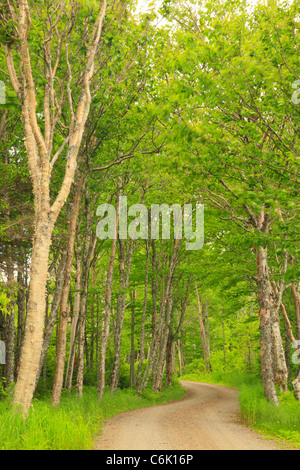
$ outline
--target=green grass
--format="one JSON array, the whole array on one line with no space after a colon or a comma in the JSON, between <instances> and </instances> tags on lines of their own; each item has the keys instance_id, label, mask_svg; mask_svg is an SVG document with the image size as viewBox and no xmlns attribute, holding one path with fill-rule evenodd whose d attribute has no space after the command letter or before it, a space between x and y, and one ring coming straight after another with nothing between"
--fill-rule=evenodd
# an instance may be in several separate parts
<instances>
[{"instance_id":1,"label":"green grass","mask_svg":"<svg viewBox=\"0 0 300 470\"><path fill-rule=\"evenodd\" d=\"M244 385L253 386L251 385L256 385L260 382L258 377L254 376L245 373L229 372L219 372L217 371L210 374L206 373L201 373L196 371L194 372L180 377L181 380L193 381L198 382L208 383L212 383L230 387L240 389Z\"/></svg>"},{"instance_id":2,"label":"green grass","mask_svg":"<svg viewBox=\"0 0 300 470\"><path fill-rule=\"evenodd\" d=\"M206 383L212 383L232 387L239 390L239 397L242 421L257 432L265 437L273 438L278 441L284 441L283 444L289 444L294 447L300 448L300 403L296 401L292 392L290 391L279 396L280 403L279 407L275 406L267 401L264 396L262 384L260 378L242 373L234 372L215 372L211 374L204 374L195 372L181 377L182 380L187 380Z\"/></svg>"},{"instance_id":3,"label":"green grass","mask_svg":"<svg viewBox=\"0 0 300 470\"><path fill-rule=\"evenodd\" d=\"M279 397L281 406L277 407L266 401L261 384L254 386L242 386L240 390L240 395L239 397L241 409L241 415L244 422L258 432L268 437L274 438L285 441L300 449L300 403L296 401L292 392L286 392Z\"/></svg>"},{"instance_id":4,"label":"green grass","mask_svg":"<svg viewBox=\"0 0 300 470\"><path fill-rule=\"evenodd\" d=\"M172 387L165 390L160 394L155 394L147 390L141 397L136 396L135 392L129 389L119 390L113 395L107 391L104 395L102 402L98 402L96 389L92 387L85 387L83 397L79 399L73 394L64 393L59 407L51 406L49 397L39 400L34 400L28 419L24 421L22 417L14 413L9 400L0 402L0 450L88 450L93 448L95 438L100 434L104 421L122 412L168 402L184 398L184 389L177 383Z\"/></svg>"}]
</instances>

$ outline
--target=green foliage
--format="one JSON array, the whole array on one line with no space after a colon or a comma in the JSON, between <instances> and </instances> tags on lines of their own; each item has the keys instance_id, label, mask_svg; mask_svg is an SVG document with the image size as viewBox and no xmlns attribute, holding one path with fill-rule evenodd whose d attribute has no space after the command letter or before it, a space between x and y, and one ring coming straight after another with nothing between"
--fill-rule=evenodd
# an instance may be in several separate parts
<instances>
[{"instance_id":1,"label":"green foliage","mask_svg":"<svg viewBox=\"0 0 300 470\"><path fill-rule=\"evenodd\" d=\"M10 300L8 297L6 292L4 291L0 292L0 309L4 315L6 315L10 313L9 309L9 305L11 301Z\"/></svg>"},{"instance_id":2,"label":"green foliage","mask_svg":"<svg viewBox=\"0 0 300 470\"><path fill-rule=\"evenodd\" d=\"M196 371L184 375L179 379L184 380L188 380L205 383L210 383L222 385L240 389L244 385L250 386L259 384L260 382L258 376L251 375L244 373L240 373L235 371L223 372L221 371L213 372L210 374L206 373L202 373L196 370Z\"/></svg>"},{"instance_id":3,"label":"green foliage","mask_svg":"<svg viewBox=\"0 0 300 470\"><path fill-rule=\"evenodd\" d=\"M145 393L142 397L138 397L133 390L119 390L113 395L107 391L104 395L102 402L98 401L96 389L91 387L85 388L83 398L77 399L75 395L63 394L62 401L60 407L52 407L47 399L34 400L28 419L24 421L20 415L13 413L12 407L9 401L0 402L0 450L92 450L94 440L100 432L104 421L121 412L154 405L183 398L185 392L178 383L160 394Z\"/></svg>"},{"instance_id":4,"label":"green foliage","mask_svg":"<svg viewBox=\"0 0 300 470\"><path fill-rule=\"evenodd\" d=\"M12 396L13 394L14 388L14 384L12 384L8 387L6 384L6 379L4 376L0 382L0 400L6 399Z\"/></svg>"},{"instance_id":5,"label":"green foliage","mask_svg":"<svg viewBox=\"0 0 300 470\"><path fill-rule=\"evenodd\" d=\"M18 25L19 24L15 21L11 19L10 19L2 23L1 21L0 30L0 42L5 45L10 45L15 42L16 38L16 29Z\"/></svg>"}]
</instances>

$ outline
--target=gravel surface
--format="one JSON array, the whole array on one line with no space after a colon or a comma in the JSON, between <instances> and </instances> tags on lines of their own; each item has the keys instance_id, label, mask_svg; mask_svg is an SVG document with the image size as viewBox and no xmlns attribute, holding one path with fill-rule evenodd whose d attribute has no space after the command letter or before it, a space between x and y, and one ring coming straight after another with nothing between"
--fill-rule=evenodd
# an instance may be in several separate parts
<instances>
[{"instance_id":1,"label":"gravel surface","mask_svg":"<svg viewBox=\"0 0 300 470\"><path fill-rule=\"evenodd\" d=\"M238 422L238 415L239 407L237 390L217 385L192 382L181 382L187 391L186 398L180 401L124 413L117 416L104 424L104 431L96 443L95 450L280 450L275 444L264 439Z\"/></svg>"}]
</instances>

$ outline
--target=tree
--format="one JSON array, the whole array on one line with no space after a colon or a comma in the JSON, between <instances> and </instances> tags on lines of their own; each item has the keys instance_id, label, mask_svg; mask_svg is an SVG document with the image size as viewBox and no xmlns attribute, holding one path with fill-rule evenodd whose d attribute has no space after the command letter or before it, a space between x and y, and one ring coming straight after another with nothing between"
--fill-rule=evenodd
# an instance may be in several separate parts
<instances>
[{"instance_id":1,"label":"tree","mask_svg":"<svg viewBox=\"0 0 300 470\"><path fill-rule=\"evenodd\" d=\"M176 124L176 136L181 136L182 150L190 155L191 166L185 158L182 165L192 185L197 181L196 193L206 201L221 211L220 217L252 235L252 244L257 254L257 293L260 306L263 381L266 397L278 405L275 383L285 390L287 386L287 371L279 325L279 307L285 286L286 269L286 252L290 255L298 251L294 241L294 227L289 224L291 215L298 225L300 204L294 200L298 197L299 172L297 166L299 155L298 135L293 131L297 127L298 113L292 105L289 90L296 74L294 47L294 25L295 5L282 9L277 2L268 5L258 4L253 12L248 12L243 1L228 5L225 12L223 2L205 2L192 2L189 7L175 3L169 10L170 18L175 19L178 25L176 36L181 52L177 57L168 80L178 94L178 107L173 119ZM272 288L275 273L281 277L280 286L276 291ZM278 31L277 25L283 21L285 29ZM266 34L272 38L271 42L265 43ZM277 256L278 261L276 269L272 266Z\"/></svg>"},{"instance_id":2,"label":"tree","mask_svg":"<svg viewBox=\"0 0 300 470\"><path fill-rule=\"evenodd\" d=\"M42 65L45 80L43 102L43 129L38 115L41 107L37 99L37 69L32 67L34 48L30 39L32 21L40 21L43 14L43 8L34 9L34 5L30 6L27 0L20 0L13 6L9 0L5 4L5 9L2 15L2 26L10 37L4 44L7 70L12 84L21 104L27 157L34 192L35 226L32 253L30 277L30 290L23 350L19 374L15 389L14 404L21 407L23 413L27 414L31 404L42 348L45 306L45 290L47 281L49 253L55 222L69 194L76 168L78 154L91 102L90 81L93 76L95 59L100 40L103 22L107 6L104 0L101 10L97 15L90 36L85 29L85 41L87 51L84 69L80 79L79 97L74 95L72 88L74 70L69 56L76 43L76 24L80 14L79 4L75 4L75 8L71 10L65 2L46 3L46 19L42 20L44 39L42 45L43 54ZM51 202L50 189L52 170L59 157L66 150L65 175L55 200ZM55 137L55 130L61 119L66 105L70 106L67 126L67 134L59 148ZM20 76L17 75L14 50L18 52ZM67 67L61 76L61 61L66 61ZM56 86L58 74L60 86Z\"/></svg>"}]
</instances>

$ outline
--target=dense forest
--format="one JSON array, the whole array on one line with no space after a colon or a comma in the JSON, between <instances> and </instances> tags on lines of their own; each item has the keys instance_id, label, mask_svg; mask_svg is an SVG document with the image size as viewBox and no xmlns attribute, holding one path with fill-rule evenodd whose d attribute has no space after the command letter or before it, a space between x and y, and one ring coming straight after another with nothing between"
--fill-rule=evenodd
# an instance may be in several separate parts
<instances>
[{"instance_id":1,"label":"dense forest","mask_svg":"<svg viewBox=\"0 0 300 470\"><path fill-rule=\"evenodd\" d=\"M0 337L2 348L0 401L26 419L34 402L46 399L56 406L73 395L79 401L94 388L96 402L130 388L137 397L153 396L178 385L178 377L207 377L219 372L256 377L270 406L281 409L284 396L290 401L300 401L300 272L300 196L300 80L300 2L228 0L166 0L138 10L136 0L0 0L0 195ZM199 246L199 227L205 236ZM124 200L129 212L124 220Z\"/></svg>"}]
</instances>

